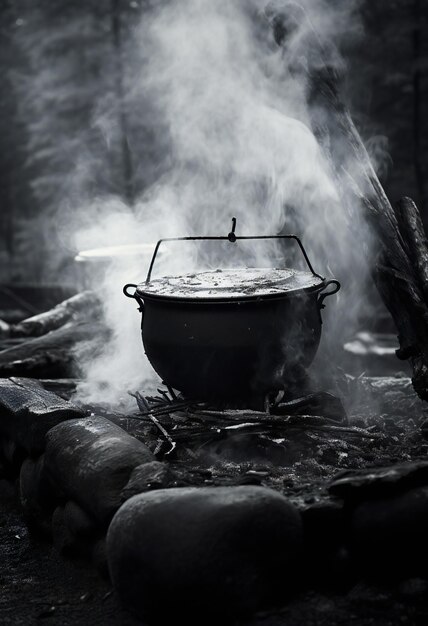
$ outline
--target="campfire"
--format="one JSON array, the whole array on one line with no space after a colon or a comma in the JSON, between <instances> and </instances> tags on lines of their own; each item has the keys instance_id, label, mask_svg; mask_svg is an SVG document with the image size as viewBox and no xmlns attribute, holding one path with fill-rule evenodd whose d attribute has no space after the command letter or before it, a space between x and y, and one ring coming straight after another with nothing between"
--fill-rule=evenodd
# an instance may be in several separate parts
<instances>
[{"instance_id":1,"label":"campfire","mask_svg":"<svg viewBox=\"0 0 428 626\"><path fill-rule=\"evenodd\" d=\"M21 506L30 529L51 538L61 554L91 560L112 583L119 597L138 617L159 624L176 617L195 624L209 611L213 621L243 619L262 609L279 607L309 589L345 594L363 579L375 584L427 577L425 525L428 498L427 427L428 371L428 242L416 203L404 196L394 208L387 198L344 101L341 68L331 44L316 33L306 12L294 3L271 3L261 14L244 15L238 29L234 8L221 15L202 2L225 32L242 35L237 57L254 60L255 79L249 71L235 89L229 88L241 74L208 44L214 78L207 77L204 94L193 74L175 63L176 45L153 20L147 27L151 46L160 45L157 66L149 66L147 84L156 93L169 130L171 161L141 201L142 210L131 224L148 224L144 242L86 250L76 257L88 269L84 291L59 297L34 309L12 289L15 312L0 322L0 457L7 478L18 481ZM372 304L363 289L374 284L389 334L361 326L369 323ZM171 26L184 49L187 12ZM281 79L294 88L294 97L281 104ZM97 266L95 283L90 280L95 258L109 263L105 272ZM200 61L189 53L187 60L198 78ZM171 81L171 103L158 96ZM290 136L297 139L287 153L280 142ZM219 80L226 92L222 109L216 87ZM249 43L256 28L257 55ZM237 211L232 218L229 200L236 200ZM372 375L373 357L382 375ZM247 94L252 100L238 117ZM347 367L356 353L359 367ZM171 219L164 221L164 206L168 206ZM324 301L338 292L327 309Z\"/></svg>"}]
</instances>

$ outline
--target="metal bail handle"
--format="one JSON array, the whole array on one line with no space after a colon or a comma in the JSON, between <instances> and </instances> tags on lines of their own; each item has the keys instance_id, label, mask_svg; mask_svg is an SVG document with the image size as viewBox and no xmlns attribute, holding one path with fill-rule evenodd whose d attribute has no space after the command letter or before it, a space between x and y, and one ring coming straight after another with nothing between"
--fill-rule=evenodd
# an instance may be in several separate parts
<instances>
[{"instance_id":1,"label":"metal bail handle","mask_svg":"<svg viewBox=\"0 0 428 626\"><path fill-rule=\"evenodd\" d=\"M136 300L139 306L139 310L143 313L144 307L144 303L142 299L138 296L136 292L138 285L130 283L126 284L125 284L123 288L123 292L126 297L131 298ZM134 291L135 292L129 294L128 289L133 287Z\"/></svg>"},{"instance_id":2,"label":"metal bail handle","mask_svg":"<svg viewBox=\"0 0 428 626\"><path fill-rule=\"evenodd\" d=\"M315 272L311 264L305 249L301 241L297 236L292 234L288 235L269 235L247 236L237 236L235 232L237 220L236 217L232 217L232 229L227 236L191 236L172 238L167 238L161 239L157 242L151 261L146 279L146 284L150 283L153 268L160 245L164 242L181 241L227 241L234 243L239 240L259 240L282 239L292 239L296 241L304 257L306 263L309 269L314 276L323 280L325 279ZM129 297L134 297L136 296L129 295L123 291Z\"/></svg>"}]
</instances>

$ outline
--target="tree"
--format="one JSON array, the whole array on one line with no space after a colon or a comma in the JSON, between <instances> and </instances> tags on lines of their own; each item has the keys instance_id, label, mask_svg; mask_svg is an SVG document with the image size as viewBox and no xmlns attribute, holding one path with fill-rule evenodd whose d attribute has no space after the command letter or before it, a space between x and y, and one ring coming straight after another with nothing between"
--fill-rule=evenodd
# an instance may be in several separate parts
<instances>
[{"instance_id":1,"label":"tree","mask_svg":"<svg viewBox=\"0 0 428 626\"><path fill-rule=\"evenodd\" d=\"M35 244L34 232L38 231L38 246L49 260L48 267L56 269L64 253L58 246L58 233L73 222L77 210L81 207L80 218L95 197L105 195L119 195L132 205L134 192L134 179L130 140L135 130L127 113L127 95L129 91L127 75L131 62L129 38L123 34L130 32L131 14L139 8L136 2L126 3L120 0L106 0L100 3L79 1L59 3L52 0L40 0L37 4L27 0L19 0L15 5L15 17L21 23L15 34L15 42L26 64L13 70L13 84L19 100L19 116L28 136L26 164L35 203L31 217L32 225L27 228Z\"/></svg>"},{"instance_id":2,"label":"tree","mask_svg":"<svg viewBox=\"0 0 428 626\"><path fill-rule=\"evenodd\" d=\"M384 135L388 138L389 150L382 140L371 142L377 157L384 164L382 180L391 199L397 199L404 194L414 197L421 209L426 226L428 222L425 179L427 174L428 139L425 121L428 104L428 93L426 87L426 78L428 66L428 4L418 0L392 0L385 4L382 0L364 0L361 7L363 21L366 31L357 48L353 50L350 60L350 92L353 104L353 113L365 137Z\"/></svg>"},{"instance_id":3,"label":"tree","mask_svg":"<svg viewBox=\"0 0 428 626\"><path fill-rule=\"evenodd\" d=\"M26 156L26 136L25 129L17 114L18 98L12 84L10 67L19 67L24 63L15 43L15 32L20 26L20 22L16 19L12 0L3 0L0 4L0 70L3 78L2 91L2 96L0 100L0 134L4 145L0 153L0 191L1 195L0 216L0 281L13 280L21 278L20 268L15 268L11 260L19 254L20 244L18 233L20 224L27 218L31 195L27 180L24 164Z\"/></svg>"}]
</instances>

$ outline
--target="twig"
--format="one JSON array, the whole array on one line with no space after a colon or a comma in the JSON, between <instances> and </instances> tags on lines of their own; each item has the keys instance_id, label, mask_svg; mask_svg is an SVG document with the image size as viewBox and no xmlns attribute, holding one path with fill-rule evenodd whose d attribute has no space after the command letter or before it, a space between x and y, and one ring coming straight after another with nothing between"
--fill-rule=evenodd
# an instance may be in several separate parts
<instances>
[{"instance_id":1,"label":"twig","mask_svg":"<svg viewBox=\"0 0 428 626\"><path fill-rule=\"evenodd\" d=\"M137 391L135 394L131 393L131 394L137 401L140 411L144 406L148 411L145 413L163 435L168 442L171 446L170 450L164 454L169 455L176 447L176 442L172 439L167 431L157 419L151 410L144 396Z\"/></svg>"},{"instance_id":2,"label":"twig","mask_svg":"<svg viewBox=\"0 0 428 626\"><path fill-rule=\"evenodd\" d=\"M168 404L172 404L173 402L166 392L163 390L158 388L157 391L162 395L164 399Z\"/></svg>"}]
</instances>

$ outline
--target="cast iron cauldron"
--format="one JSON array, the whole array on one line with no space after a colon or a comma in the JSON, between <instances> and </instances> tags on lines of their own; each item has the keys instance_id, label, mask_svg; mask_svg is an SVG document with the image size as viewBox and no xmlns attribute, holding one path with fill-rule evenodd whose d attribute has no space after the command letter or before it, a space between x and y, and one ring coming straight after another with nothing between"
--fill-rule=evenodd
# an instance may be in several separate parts
<instances>
[{"instance_id":1,"label":"cast iron cauldron","mask_svg":"<svg viewBox=\"0 0 428 626\"><path fill-rule=\"evenodd\" d=\"M235 236L236 221L234 217L232 232L226 237L189 237L159 240L156 246L145 283L124 285L124 295L136 299L142 314L141 328L145 352L154 369L166 384L179 391L189 398L203 400L228 401L262 396L286 388L311 364L319 346L322 321L320 312L325 298L337 292L341 286L337 280L328 280L315 273L299 238L293 235L240 237ZM248 268L233 270L218 270L151 280L152 269L160 245L165 241L202 240L236 240L247 239L279 239L296 240L310 272L291 269ZM328 285L333 285L333 289L325 292Z\"/></svg>"}]
</instances>

